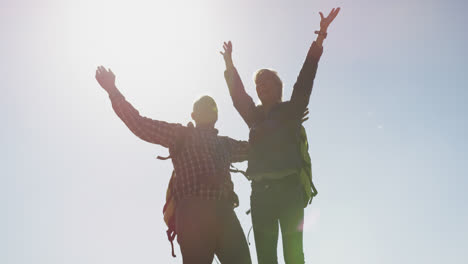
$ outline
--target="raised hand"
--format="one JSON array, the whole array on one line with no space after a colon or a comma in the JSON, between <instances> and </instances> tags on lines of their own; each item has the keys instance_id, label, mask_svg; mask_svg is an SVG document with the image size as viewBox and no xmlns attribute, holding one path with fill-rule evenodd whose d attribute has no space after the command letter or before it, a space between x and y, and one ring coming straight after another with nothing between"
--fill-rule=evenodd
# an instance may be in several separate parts
<instances>
[{"instance_id":1,"label":"raised hand","mask_svg":"<svg viewBox=\"0 0 468 264\"><path fill-rule=\"evenodd\" d=\"M110 93L116 90L115 81L115 74L110 70L112 69L106 70L106 68L102 66L98 66L97 68L95 77L101 87L109 93Z\"/></svg>"},{"instance_id":2,"label":"raised hand","mask_svg":"<svg viewBox=\"0 0 468 264\"><path fill-rule=\"evenodd\" d=\"M220 51L220 53L223 57L226 63L226 65L232 65L232 43L230 40L228 43L224 42L223 46L224 52L222 51Z\"/></svg>"},{"instance_id":3,"label":"raised hand","mask_svg":"<svg viewBox=\"0 0 468 264\"><path fill-rule=\"evenodd\" d=\"M340 7L336 8L333 8L330 13L327 17L324 17L324 16L322 12L319 12L319 13L321 17L320 27L320 31L325 32L327 32L328 27L338 14L340 10Z\"/></svg>"}]
</instances>

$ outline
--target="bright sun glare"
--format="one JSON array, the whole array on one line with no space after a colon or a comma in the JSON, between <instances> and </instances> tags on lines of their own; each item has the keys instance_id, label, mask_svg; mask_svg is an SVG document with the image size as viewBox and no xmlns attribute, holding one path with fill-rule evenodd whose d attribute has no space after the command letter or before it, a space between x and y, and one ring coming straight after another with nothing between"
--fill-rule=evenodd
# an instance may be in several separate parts
<instances>
[{"instance_id":1,"label":"bright sun glare","mask_svg":"<svg viewBox=\"0 0 468 264\"><path fill-rule=\"evenodd\" d=\"M208 87L206 83L196 84L211 70L202 67L206 42L212 42L210 34L210 25L207 19L206 10L189 2L182 4L174 3L169 1L136 3L137 9L128 9L128 2L108 2L91 3L81 11L80 19L73 19L73 32L78 35L79 44L81 65L89 70L101 65L112 68L117 76L117 84L125 91L132 88L131 95L138 97L138 104L152 103L141 101L140 98L150 98L155 95L162 99L160 103L169 107L176 98L187 97L181 104L190 106L200 93L192 90ZM219 65L209 65L214 68ZM217 50L211 52L216 55Z\"/></svg>"}]
</instances>

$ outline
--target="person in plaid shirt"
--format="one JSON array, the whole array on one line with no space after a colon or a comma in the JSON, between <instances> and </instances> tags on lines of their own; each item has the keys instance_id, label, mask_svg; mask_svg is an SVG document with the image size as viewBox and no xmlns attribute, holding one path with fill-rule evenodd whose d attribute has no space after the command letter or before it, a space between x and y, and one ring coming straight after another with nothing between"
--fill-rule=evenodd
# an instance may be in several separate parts
<instances>
[{"instance_id":1,"label":"person in plaid shirt","mask_svg":"<svg viewBox=\"0 0 468 264\"><path fill-rule=\"evenodd\" d=\"M231 163L246 161L249 149L248 142L235 140L228 137L220 136L214 127L218 117L216 102L210 96L204 96L194 103L192 117L197 126L184 126L180 124L173 124L144 117L129 103L116 87L114 73L101 66L96 69L96 78L99 84L108 92L114 111L134 134L143 140L166 147L171 155L175 173L174 182L172 189L177 205L175 212L177 233L184 263L212 263L215 253L222 263L251 263L250 253L243 230L233 209L236 205L236 198L229 170ZM184 141L182 148L177 150L180 140Z\"/></svg>"}]
</instances>

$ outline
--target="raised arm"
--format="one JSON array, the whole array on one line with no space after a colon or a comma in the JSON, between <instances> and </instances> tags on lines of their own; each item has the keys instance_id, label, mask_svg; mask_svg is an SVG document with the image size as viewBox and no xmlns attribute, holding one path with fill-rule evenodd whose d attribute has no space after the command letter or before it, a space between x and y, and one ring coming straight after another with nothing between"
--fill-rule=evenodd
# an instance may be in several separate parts
<instances>
[{"instance_id":1,"label":"raised arm","mask_svg":"<svg viewBox=\"0 0 468 264\"><path fill-rule=\"evenodd\" d=\"M305 61L294 86L293 92L291 97L291 101L297 106L298 113L302 113L307 106L308 105L312 89L318 66L318 63L322 54L323 50L322 44L327 35L327 31L328 27L338 14L341 8L334 8L326 18L323 16L322 12L319 12L321 17L320 27L320 31L316 31L315 33L318 34L316 41L314 41L309 50Z\"/></svg>"},{"instance_id":2,"label":"raised arm","mask_svg":"<svg viewBox=\"0 0 468 264\"><path fill-rule=\"evenodd\" d=\"M232 58L232 44L230 40L228 43L224 42L223 48L225 52L219 52L223 55L226 67L224 74L234 106L239 113L250 128L253 124L254 120L255 104L253 100L246 92L244 86L236 68L234 66Z\"/></svg>"},{"instance_id":3,"label":"raised arm","mask_svg":"<svg viewBox=\"0 0 468 264\"><path fill-rule=\"evenodd\" d=\"M177 130L183 126L176 124L172 124L161 121L154 120L141 116L137 110L128 102L125 99L115 85L115 76L111 69L107 70L101 65L96 71L96 79L101 86L107 91L111 100L113 109L119 117L133 133L141 139L151 143L158 144L167 147L173 146L175 142L175 135Z\"/></svg>"}]
</instances>

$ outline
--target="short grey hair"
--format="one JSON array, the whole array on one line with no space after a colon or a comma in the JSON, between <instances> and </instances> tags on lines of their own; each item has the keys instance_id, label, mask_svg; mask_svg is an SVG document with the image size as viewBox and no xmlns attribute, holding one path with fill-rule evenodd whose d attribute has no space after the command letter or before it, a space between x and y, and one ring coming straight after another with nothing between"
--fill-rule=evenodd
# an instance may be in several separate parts
<instances>
[{"instance_id":1,"label":"short grey hair","mask_svg":"<svg viewBox=\"0 0 468 264\"><path fill-rule=\"evenodd\" d=\"M283 84L282 81L278 75L277 71L276 71L272 69L264 68L265 69L260 69L255 72L253 78L254 82L257 83L257 80L260 78L271 78L280 90L280 96L282 97L283 88Z\"/></svg>"}]
</instances>

